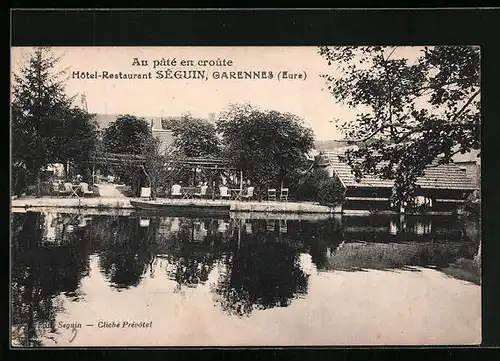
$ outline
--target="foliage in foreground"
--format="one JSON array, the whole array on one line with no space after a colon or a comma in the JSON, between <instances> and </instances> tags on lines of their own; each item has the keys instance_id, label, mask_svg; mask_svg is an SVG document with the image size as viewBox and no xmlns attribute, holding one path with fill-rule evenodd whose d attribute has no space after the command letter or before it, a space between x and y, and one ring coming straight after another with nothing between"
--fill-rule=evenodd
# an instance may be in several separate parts
<instances>
[{"instance_id":1,"label":"foliage in foreground","mask_svg":"<svg viewBox=\"0 0 500 361\"><path fill-rule=\"evenodd\" d=\"M319 47L319 54L325 58L329 65L335 66L338 75L325 75L329 90L336 100L358 111L355 121L336 122L345 136L361 147L347 152L347 160L358 178L369 172L395 181L394 203L398 205L413 198L417 177L423 174L425 168L436 160L443 164L451 162L453 155L480 148L480 76L480 56L478 46L447 46L427 47L411 62L408 52L416 49L378 46L363 46L359 47Z\"/></svg>"}]
</instances>

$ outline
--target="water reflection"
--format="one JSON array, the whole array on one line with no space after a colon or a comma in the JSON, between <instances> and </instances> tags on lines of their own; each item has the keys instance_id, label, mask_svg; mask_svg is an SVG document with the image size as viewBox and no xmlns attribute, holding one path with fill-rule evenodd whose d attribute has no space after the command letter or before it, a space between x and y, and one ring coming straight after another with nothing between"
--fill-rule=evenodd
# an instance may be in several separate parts
<instances>
[{"instance_id":1,"label":"water reflection","mask_svg":"<svg viewBox=\"0 0 500 361\"><path fill-rule=\"evenodd\" d=\"M221 230L221 223L226 223L225 220L201 219L174 218L161 218L162 231L156 236L162 246L161 253L158 257L165 261L166 274L169 279L176 281L178 291L184 286L191 287L195 287L199 284L203 284L208 280L208 276L220 254L221 249L226 242L228 229L225 225Z\"/></svg>"},{"instance_id":2,"label":"water reflection","mask_svg":"<svg viewBox=\"0 0 500 361\"><path fill-rule=\"evenodd\" d=\"M95 217L92 223L92 230L91 241L93 245L93 250L99 252L99 266L102 272L109 281L111 286L118 289L122 289L137 286L146 272L150 271L155 255L157 220L151 220L148 227L141 226L141 220L137 218L123 217Z\"/></svg>"},{"instance_id":3,"label":"water reflection","mask_svg":"<svg viewBox=\"0 0 500 361\"><path fill-rule=\"evenodd\" d=\"M25 346L39 346L41 337L48 333L55 333L55 318L57 313L62 311L60 306L53 298L59 294L64 294L77 302L82 296L78 291L81 279L88 275L90 250L86 241L86 230L81 226L81 219L71 216L35 213L29 212L21 215L13 213L12 222L12 265L11 271L12 309L13 339L19 344Z\"/></svg>"},{"instance_id":4,"label":"water reflection","mask_svg":"<svg viewBox=\"0 0 500 361\"><path fill-rule=\"evenodd\" d=\"M246 232L248 221L243 220L237 221L237 238L233 243L230 251L224 254L221 261L223 266L216 285L213 289L216 294L216 300L226 312L240 316L249 315L256 309L266 309L276 307L285 307L289 305L291 300L307 293L308 277L301 269L299 259L299 248L292 243L275 235L276 230L274 220L267 219L266 223L254 221L251 233ZM279 232L283 233L282 220L280 220Z\"/></svg>"},{"instance_id":5,"label":"water reflection","mask_svg":"<svg viewBox=\"0 0 500 361\"><path fill-rule=\"evenodd\" d=\"M145 279L159 278L175 284L174 292L198 288L210 294L210 301L204 298L202 302L210 302L228 315L250 316L259 310L290 306L297 298L308 299L311 274L301 263L301 255L308 254L317 272L408 269L418 271L418 267L432 267L449 276L479 284L479 271L474 263L480 240L478 220L459 220L449 217L337 217L320 219L313 217L237 215L215 218L191 218L153 215L109 216L74 214L25 212L12 214L12 304L13 338L16 344L27 346L41 346L41 340L56 332L55 321L58 314L65 311L58 297L62 295L72 302L99 296L82 294L81 283L89 274L89 259L93 254L109 289L127 294L127 289L140 288Z\"/></svg>"}]
</instances>

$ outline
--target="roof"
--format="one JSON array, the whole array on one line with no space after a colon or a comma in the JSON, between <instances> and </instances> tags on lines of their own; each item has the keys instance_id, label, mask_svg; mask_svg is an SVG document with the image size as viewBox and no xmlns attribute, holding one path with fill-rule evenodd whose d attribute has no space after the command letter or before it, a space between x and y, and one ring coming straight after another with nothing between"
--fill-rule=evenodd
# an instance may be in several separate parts
<instances>
[{"instance_id":1,"label":"roof","mask_svg":"<svg viewBox=\"0 0 500 361\"><path fill-rule=\"evenodd\" d=\"M446 165L438 165L426 168L424 175L418 178L416 184L422 188L427 189L472 190L477 188L476 184L471 178L467 177L460 167L454 164L448 164ZM343 155L347 149L355 147L346 147L328 151L326 150L324 154L328 159L335 172L346 187L381 188L392 188L394 183L392 180L386 180L377 176L367 175L358 183L349 165L338 157Z\"/></svg>"},{"instance_id":2,"label":"roof","mask_svg":"<svg viewBox=\"0 0 500 361\"><path fill-rule=\"evenodd\" d=\"M100 129L103 130L109 127L112 122L116 121L120 114L95 114L94 120L96 121ZM143 118L150 124L152 120L154 124L154 128L161 128L161 119L175 119L179 117L173 117L167 116L163 117L151 116L138 116L139 118Z\"/></svg>"},{"instance_id":3,"label":"roof","mask_svg":"<svg viewBox=\"0 0 500 361\"><path fill-rule=\"evenodd\" d=\"M153 129L152 132L154 137L158 138L160 141L160 147L161 147L163 151L165 147L172 146L174 142L174 137L172 131L160 129Z\"/></svg>"}]
</instances>

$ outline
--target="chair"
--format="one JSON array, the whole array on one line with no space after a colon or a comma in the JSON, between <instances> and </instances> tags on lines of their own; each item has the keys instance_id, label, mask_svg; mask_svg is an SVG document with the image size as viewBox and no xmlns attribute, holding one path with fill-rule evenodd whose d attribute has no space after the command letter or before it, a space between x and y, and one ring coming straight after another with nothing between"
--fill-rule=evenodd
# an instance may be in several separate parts
<instances>
[{"instance_id":1,"label":"chair","mask_svg":"<svg viewBox=\"0 0 500 361\"><path fill-rule=\"evenodd\" d=\"M269 231L274 232L275 230L275 220L271 220L269 219L266 221L267 225L267 231Z\"/></svg>"},{"instance_id":2,"label":"chair","mask_svg":"<svg viewBox=\"0 0 500 361\"><path fill-rule=\"evenodd\" d=\"M148 200L151 196L151 188L149 187L142 187L141 190L140 198L148 198Z\"/></svg>"},{"instance_id":3,"label":"chair","mask_svg":"<svg viewBox=\"0 0 500 361\"><path fill-rule=\"evenodd\" d=\"M57 195L59 193L60 187L60 183L58 182L53 182L52 185L52 192Z\"/></svg>"},{"instance_id":4,"label":"chair","mask_svg":"<svg viewBox=\"0 0 500 361\"><path fill-rule=\"evenodd\" d=\"M287 231L287 221L285 220L280 220L279 223L279 232L281 233L285 233L286 235Z\"/></svg>"},{"instance_id":5,"label":"chair","mask_svg":"<svg viewBox=\"0 0 500 361\"><path fill-rule=\"evenodd\" d=\"M225 186L220 186L219 190L220 194L220 198L223 199L230 199L230 197L231 197L229 192L229 188Z\"/></svg>"},{"instance_id":6,"label":"chair","mask_svg":"<svg viewBox=\"0 0 500 361\"><path fill-rule=\"evenodd\" d=\"M72 184L70 182L66 182L64 183L63 184L63 189L59 189L58 193L60 194L58 195L70 195L72 192Z\"/></svg>"},{"instance_id":7,"label":"chair","mask_svg":"<svg viewBox=\"0 0 500 361\"><path fill-rule=\"evenodd\" d=\"M245 223L245 228L246 234L252 234L252 224L250 223Z\"/></svg>"},{"instance_id":8,"label":"chair","mask_svg":"<svg viewBox=\"0 0 500 361\"><path fill-rule=\"evenodd\" d=\"M149 227L150 223L150 219L148 218L140 218L140 219L139 223L140 227Z\"/></svg>"},{"instance_id":9,"label":"chair","mask_svg":"<svg viewBox=\"0 0 500 361\"><path fill-rule=\"evenodd\" d=\"M206 194L208 187L207 185L202 185L200 188L200 192L198 193L194 193L194 196L197 197L203 198L207 195Z\"/></svg>"},{"instance_id":10,"label":"chair","mask_svg":"<svg viewBox=\"0 0 500 361\"><path fill-rule=\"evenodd\" d=\"M268 189L268 200L271 201L276 201L276 189Z\"/></svg>"},{"instance_id":11,"label":"chair","mask_svg":"<svg viewBox=\"0 0 500 361\"><path fill-rule=\"evenodd\" d=\"M283 201L288 201L288 193L289 189L287 188L283 188L281 189L280 200Z\"/></svg>"},{"instance_id":12,"label":"chair","mask_svg":"<svg viewBox=\"0 0 500 361\"><path fill-rule=\"evenodd\" d=\"M179 218L176 217L171 220L170 228L170 232L174 233L179 231L180 229L180 222Z\"/></svg>"},{"instance_id":13,"label":"chair","mask_svg":"<svg viewBox=\"0 0 500 361\"><path fill-rule=\"evenodd\" d=\"M247 191L245 195L242 195L242 199L245 200L249 200L253 198L254 188L255 187L249 187L248 186Z\"/></svg>"},{"instance_id":14,"label":"chair","mask_svg":"<svg viewBox=\"0 0 500 361\"><path fill-rule=\"evenodd\" d=\"M86 196L90 196L94 195L94 194L93 190L90 190L89 187L88 183L81 182L81 190L84 197Z\"/></svg>"},{"instance_id":15,"label":"chair","mask_svg":"<svg viewBox=\"0 0 500 361\"><path fill-rule=\"evenodd\" d=\"M171 189L171 197L174 198L178 197L182 197L181 186L178 184L174 184Z\"/></svg>"},{"instance_id":16,"label":"chair","mask_svg":"<svg viewBox=\"0 0 500 361\"><path fill-rule=\"evenodd\" d=\"M223 220L219 220L218 223L218 231L219 233L223 233L227 232L229 224Z\"/></svg>"}]
</instances>

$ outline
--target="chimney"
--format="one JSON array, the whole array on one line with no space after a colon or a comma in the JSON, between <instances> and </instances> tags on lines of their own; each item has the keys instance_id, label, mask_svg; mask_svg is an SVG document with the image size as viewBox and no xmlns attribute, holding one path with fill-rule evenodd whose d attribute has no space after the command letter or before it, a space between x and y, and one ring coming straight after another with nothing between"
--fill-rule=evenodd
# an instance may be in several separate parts
<instances>
[{"instance_id":1,"label":"chimney","mask_svg":"<svg viewBox=\"0 0 500 361\"><path fill-rule=\"evenodd\" d=\"M155 130L159 130L163 128L162 125L162 121L160 117L152 117L150 120L151 128Z\"/></svg>"},{"instance_id":2,"label":"chimney","mask_svg":"<svg viewBox=\"0 0 500 361\"><path fill-rule=\"evenodd\" d=\"M215 114L214 112L210 112L208 115L208 121L211 123L215 123Z\"/></svg>"}]
</instances>

